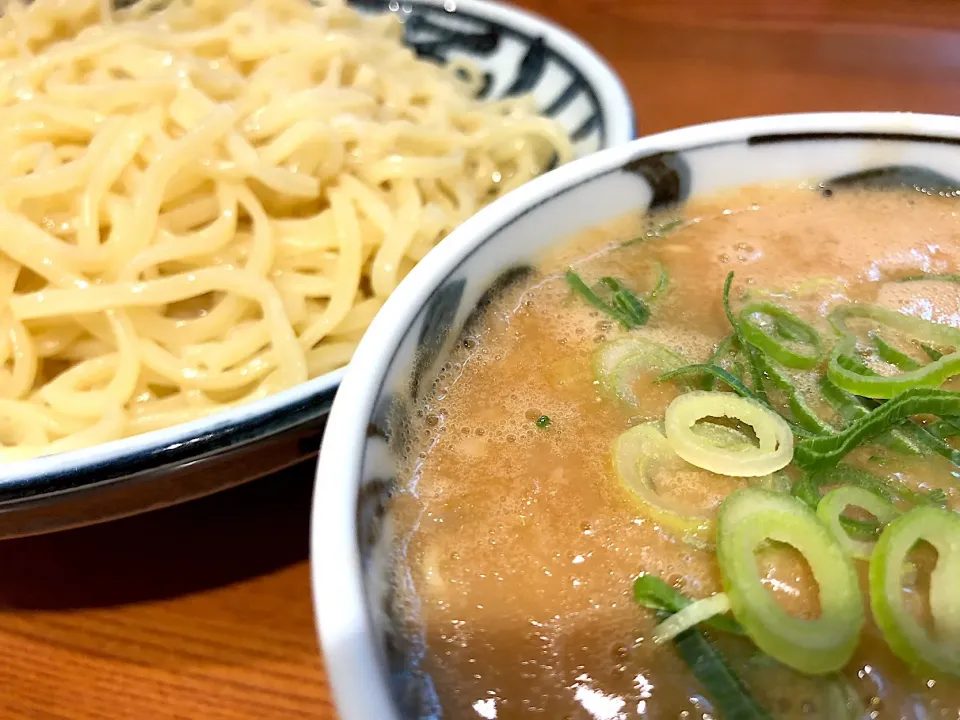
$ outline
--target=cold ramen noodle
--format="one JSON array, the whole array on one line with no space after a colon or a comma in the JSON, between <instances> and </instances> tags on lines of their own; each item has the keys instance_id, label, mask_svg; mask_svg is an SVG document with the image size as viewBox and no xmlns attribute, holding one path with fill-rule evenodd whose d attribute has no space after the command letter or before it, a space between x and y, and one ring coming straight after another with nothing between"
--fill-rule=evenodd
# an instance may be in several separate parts
<instances>
[{"instance_id":1,"label":"cold ramen noodle","mask_svg":"<svg viewBox=\"0 0 960 720\"><path fill-rule=\"evenodd\" d=\"M10 0L0 16L0 461L70 450L181 423L294 386L345 365L374 314L410 268L453 228L493 199L572 155L571 143L558 123L537 115L532 96L477 101L484 74L463 60L445 67L420 59L402 41L402 26L394 14L362 15L339 0L145 0L112 4L111 0Z\"/></svg>"},{"instance_id":2,"label":"cold ramen noodle","mask_svg":"<svg viewBox=\"0 0 960 720\"><path fill-rule=\"evenodd\" d=\"M404 636L415 649L407 671L420 689L420 711L446 717L653 718L957 718L960 714L960 412L960 226L956 199L903 190L758 187L700 200L658 217L625 218L582 234L544 256L532 276L491 304L481 328L460 343L421 409L404 484L393 500L400 536L396 586Z\"/></svg>"}]
</instances>

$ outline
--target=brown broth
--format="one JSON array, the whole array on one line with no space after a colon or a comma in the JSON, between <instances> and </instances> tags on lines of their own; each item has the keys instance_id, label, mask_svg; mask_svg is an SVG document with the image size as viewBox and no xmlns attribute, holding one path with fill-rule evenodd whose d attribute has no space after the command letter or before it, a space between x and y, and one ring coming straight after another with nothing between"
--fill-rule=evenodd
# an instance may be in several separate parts
<instances>
[{"instance_id":1,"label":"brown broth","mask_svg":"<svg viewBox=\"0 0 960 720\"><path fill-rule=\"evenodd\" d=\"M650 323L634 333L664 343L692 361L704 361L729 330L720 301L725 274L735 269L734 307L764 290L826 333L824 314L837 303L858 299L874 301L960 327L960 294L938 286L921 295L881 283L885 279L915 272L957 272L960 267L960 224L956 201L916 193L845 191L827 198L809 189L762 187L698 200L683 208L688 223L665 237L620 247L647 227L650 218L625 218L563 243L542 259L534 280L496 301L472 347L451 359L426 407L405 485L393 501L406 552L397 562L410 577L419 610L411 614L413 596L400 592L400 610L427 640L422 669L431 676L446 717L510 718L531 715L553 718L708 718L717 712L671 646L653 646L653 615L632 602L632 582L641 571L656 574L696 598L721 590L715 554L687 545L649 521L611 469L610 446L617 436L640 421L660 418L677 389L641 378L635 388L642 407L632 409L598 391L590 360L598 344L623 332L571 293L561 274L571 262L591 282L606 274L629 279L640 290L653 282L655 260L668 266L670 291L654 305ZM960 718L960 684L913 675L887 648L868 615L860 647L843 674L872 718ZM715 638L774 717L829 717L822 681L750 661L752 646L744 641ZM757 557L769 587L791 612L812 617L820 611L817 593L804 560L790 549ZM960 506L949 464L939 458L911 460L885 454L885 465L870 468L917 486L947 488L952 507ZM665 482L660 491L686 503L712 507L744 481L728 477L708 485L694 476ZM545 413L552 422L540 430L534 421ZM861 463L869 461L872 449L856 456Z\"/></svg>"}]
</instances>

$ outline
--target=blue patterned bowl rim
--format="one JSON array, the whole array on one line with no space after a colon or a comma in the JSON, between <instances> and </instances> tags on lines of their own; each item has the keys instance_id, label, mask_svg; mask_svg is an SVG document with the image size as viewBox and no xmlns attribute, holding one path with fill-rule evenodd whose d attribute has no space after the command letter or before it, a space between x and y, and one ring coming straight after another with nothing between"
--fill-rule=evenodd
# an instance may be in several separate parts
<instances>
[{"instance_id":1,"label":"blue patterned bowl rim","mask_svg":"<svg viewBox=\"0 0 960 720\"><path fill-rule=\"evenodd\" d=\"M401 720L390 691L389 680L364 581L363 562L358 541L358 499L363 476L369 426L375 421L378 401L401 342L410 333L422 309L446 280L468 262L474 253L501 230L555 196L609 174L621 171L641 158L726 145L749 145L828 140L879 140L960 145L960 118L952 116L886 112L852 112L763 116L703 124L644 137L626 145L599 152L559 168L506 195L465 222L408 275L380 311L361 342L344 377L330 414L317 468L311 526L311 577L318 633L335 701L343 720Z\"/></svg>"}]
</instances>

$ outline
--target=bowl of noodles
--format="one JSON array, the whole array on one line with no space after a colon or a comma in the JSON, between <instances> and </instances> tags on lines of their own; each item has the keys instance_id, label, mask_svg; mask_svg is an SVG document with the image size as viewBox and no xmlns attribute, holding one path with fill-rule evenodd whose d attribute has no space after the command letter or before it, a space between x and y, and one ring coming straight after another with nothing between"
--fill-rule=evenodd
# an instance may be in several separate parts
<instances>
[{"instance_id":1,"label":"bowl of noodles","mask_svg":"<svg viewBox=\"0 0 960 720\"><path fill-rule=\"evenodd\" d=\"M0 21L0 122L3 147L0 175L0 355L0 502L5 536L47 531L141 511L194 497L282 468L314 453L342 371L367 325L405 274L454 228L488 203L557 165L634 137L632 109L622 84L604 61L568 32L523 12L488 2L423 0L418 2L266 0L135 2L38 0L6 3Z\"/></svg>"}]
</instances>

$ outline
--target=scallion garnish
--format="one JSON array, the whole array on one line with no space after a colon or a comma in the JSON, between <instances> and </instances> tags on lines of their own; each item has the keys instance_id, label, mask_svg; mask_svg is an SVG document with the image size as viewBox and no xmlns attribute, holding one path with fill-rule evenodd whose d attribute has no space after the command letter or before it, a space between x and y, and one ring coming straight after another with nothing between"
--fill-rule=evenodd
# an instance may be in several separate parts
<instances>
[{"instance_id":1,"label":"scallion garnish","mask_svg":"<svg viewBox=\"0 0 960 720\"><path fill-rule=\"evenodd\" d=\"M819 417L807 403L791 379L775 365L769 357L760 352L758 358L761 368L771 384L784 393L795 421L803 428L814 434L831 434L835 429Z\"/></svg>"},{"instance_id":2,"label":"scallion garnish","mask_svg":"<svg viewBox=\"0 0 960 720\"><path fill-rule=\"evenodd\" d=\"M956 274L946 273L942 274L930 273L924 273L896 279L896 282L900 283L920 281L939 281L955 283L960 283L960 274Z\"/></svg>"},{"instance_id":3,"label":"scallion garnish","mask_svg":"<svg viewBox=\"0 0 960 720\"><path fill-rule=\"evenodd\" d=\"M762 404L764 403L759 396L734 375L718 365L706 363L699 363L684 366L670 371L659 376L655 382L661 382L691 375L706 375L722 381L741 396Z\"/></svg>"},{"instance_id":4,"label":"scallion garnish","mask_svg":"<svg viewBox=\"0 0 960 720\"><path fill-rule=\"evenodd\" d=\"M846 423L850 423L867 415L874 406L868 407L865 399L853 395L837 387L827 377L821 377L819 387L823 397L841 419ZM922 454L923 449L915 438L911 438L900 429L896 428L880 434L876 439L880 443L897 452L912 455Z\"/></svg>"},{"instance_id":5,"label":"scallion garnish","mask_svg":"<svg viewBox=\"0 0 960 720\"><path fill-rule=\"evenodd\" d=\"M730 387L737 395L754 401L770 409L769 399L760 396L747 386L738 377L717 365L703 363L705 364L691 364L666 373L657 378L656 383L692 375L705 375L721 381ZM799 437L812 437L816 435L795 423L785 419L793 434Z\"/></svg>"},{"instance_id":6,"label":"scallion garnish","mask_svg":"<svg viewBox=\"0 0 960 720\"><path fill-rule=\"evenodd\" d=\"M960 372L960 330L948 326L872 305L850 304L834 309L829 316L830 321L841 335L830 356L827 367L827 377L839 387L860 396L882 399L892 398L907 390L921 388L937 388L945 381ZM944 355L926 365L889 376L867 371L859 360L856 337L846 324L849 319L868 319L916 340L954 348L953 352ZM899 353L894 347L889 350Z\"/></svg>"},{"instance_id":7,"label":"scallion garnish","mask_svg":"<svg viewBox=\"0 0 960 720\"><path fill-rule=\"evenodd\" d=\"M651 302L664 293L667 289L669 285L669 273L665 265L658 261L655 264L657 272L657 280L653 288L647 296L647 300Z\"/></svg>"},{"instance_id":8,"label":"scallion garnish","mask_svg":"<svg viewBox=\"0 0 960 720\"><path fill-rule=\"evenodd\" d=\"M725 370L723 363L728 360L731 365L736 362L736 356L740 349L736 345L735 336L730 335L720 342L707 361L706 365L715 365ZM710 391L715 389L717 378L711 374L707 374L704 378L702 384L702 389Z\"/></svg>"},{"instance_id":9,"label":"scallion garnish","mask_svg":"<svg viewBox=\"0 0 960 720\"><path fill-rule=\"evenodd\" d=\"M922 367L921 363L908 355L888 342L880 335L875 333L872 338L878 357L885 362L896 367L902 371L911 371L916 370Z\"/></svg>"},{"instance_id":10,"label":"scallion garnish","mask_svg":"<svg viewBox=\"0 0 960 720\"><path fill-rule=\"evenodd\" d=\"M647 573L642 573L634 582L634 597L637 603L647 608L672 614L680 611L692 604L694 600L690 599L658 577ZM723 615L715 615L702 624L716 630L737 635L743 635L743 629L736 621Z\"/></svg>"},{"instance_id":11,"label":"scallion garnish","mask_svg":"<svg viewBox=\"0 0 960 720\"><path fill-rule=\"evenodd\" d=\"M782 663L808 674L822 674L836 671L846 665L856 648L864 618L863 605L857 575L852 562L813 511L800 501L787 495L756 488L743 488L727 496L721 504L717 522L717 553L725 590L735 617L759 648ZM787 543L802 554L818 583L821 612L817 619L805 619L789 614L764 585L758 569L755 552L769 540Z\"/></svg>"},{"instance_id":12,"label":"scallion garnish","mask_svg":"<svg viewBox=\"0 0 960 720\"><path fill-rule=\"evenodd\" d=\"M731 271L726 278L722 293L722 303L725 314L732 328L735 340L746 356L748 367L753 385L753 390L758 399L764 404L769 406L769 401L764 390L762 373L756 357L756 349L746 341L730 307L729 296L735 272Z\"/></svg>"},{"instance_id":13,"label":"scallion garnish","mask_svg":"<svg viewBox=\"0 0 960 720\"><path fill-rule=\"evenodd\" d=\"M747 720L769 720L771 716L753 697L749 690L727 663L723 656L696 626L677 635L673 640L674 647L716 706L722 716ZM634 582L634 597L640 605L657 611L657 620L662 623L673 614L689 606L694 602L656 576L642 573ZM742 628L734 621L722 615L714 615L702 624L723 632L742 634Z\"/></svg>"},{"instance_id":14,"label":"scallion garnish","mask_svg":"<svg viewBox=\"0 0 960 720\"><path fill-rule=\"evenodd\" d=\"M743 338L765 355L788 368L801 369L810 369L816 366L823 353L822 341L818 332L793 313L778 305L768 302L756 302L746 306L741 310L738 323L739 330Z\"/></svg>"},{"instance_id":15,"label":"scallion garnish","mask_svg":"<svg viewBox=\"0 0 960 720\"><path fill-rule=\"evenodd\" d=\"M664 421L665 435L674 451L684 460L696 466L717 474L740 477L761 477L780 470L790 463L793 450L793 436L791 428L781 416L763 404L729 393L716 393L705 391L694 391L679 395L666 408ZM739 421L752 428L758 442L758 447L749 443L733 447L715 444L710 438L694 431L698 422L708 418L727 418Z\"/></svg>"},{"instance_id":16,"label":"scallion garnish","mask_svg":"<svg viewBox=\"0 0 960 720\"><path fill-rule=\"evenodd\" d=\"M674 646L681 658L686 662L694 676L717 707L721 717L739 720L771 720L772 716L760 705L713 644L698 629L694 628L681 633L673 641ZM666 613L659 613L658 617L666 617Z\"/></svg>"},{"instance_id":17,"label":"scallion garnish","mask_svg":"<svg viewBox=\"0 0 960 720\"><path fill-rule=\"evenodd\" d=\"M915 490L900 481L878 477L863 469L842 463L818 471L805 473L792 489L792 494L802 500L813 509L817 507L821 497L820 488L847 485L855 486L869 491L890 503L899 502L914 506L945 507L947 498L944 490L936 489L927 491Z\"/></svg>"},{"instance_id":18,"label":"scallion garnish","mask_svg":"<svg viewBox=\"0 0 960 720\"><path fill-rule=\"evenodd\" d=\"M942 440L945 440L960 435L960 426L954 420L940 419L924 426L930 433Z\"/></svg>"},{"instance_id":19,"label":"scallion garnish","mask_svg":"<svg viewBox=\"0 0 960 720\"><path fill-rule=\"evenodd\" d=\"M640 424L622 433L614 442L612 448L612 458L614 470L624 485L636 499L643 514L662 528L677 534L683 541L703 548L712 543L713 521L711 517L661 496L652 476L651 467L656 467L669 473L683 468L684 462L675 452L662 432L661 424L656 422Z\"/></svg>"},{"instance_id":20,"label":"scallion garnish","mask_svg":"<svg viewBox=\"0 0 960 720\"><path fill-rule=\"evenodd\" d=\"M920 343L921 348L928 356L932 360L938 360L943 357L943 353L938 350L930 345L924 343Z\"/></svg>"},{"instance_id":21,"label":"scallion garnish","mask_svg":"<svg viewBox=\"0 0 960 720\"><path fill-rule=\"evenodd\" d=\"M722 616L730 610L729 600L725 593L718 593L706 598L696 601L662 621L654 629L653 635L655 644L662 644L673 639L682 633L714 617Z\"/></svg>"},{"instance_id":22,"label":"scallion garnish","mask_svg":"<svg viewBox=\"0 0 960 720\"><path fill-rule=\"evenodd\" d=\"M816 483L813 475L806 473L793 485L790 493L813 510L816 509L822 497L818 484Z\"/></svg>"},{"instance_id":23,"label":"scallion garnish","mask_svg":"<svg viewBox=\"0 0 960 720\"><path fill-rule=\"evenodd\" d=\"M581 295L587 302L616 320L626 329L631 329L645 325L649 321L650 311L646 303L627 288L617 279L610 277L601 278L600 284L611 291L610 301L603 300L573 269L567 269L566 278L572 290Z\"/></svg>"},{"instance_id":24,"label":"scallion garnish","mask_svg":"<svg viewBox=\"0 0 960 720\"><path fill-rule=\"evenodd\" d=\"M900 514L899 510L890 502L865 489L851 485L843 485L827 493L818 504L816 511L819 518L828 528L842 549L852 557L863 560L869 559L881 527L887 524ZM850 506L862 508L875 517L878 522L864 521L855 521L844 516L845 509ZM850 528L854 528L854 533L850 533Z\"/></svg>"},{"instance_id":25,"label":"scallion garnish","mask_svg":"<svg viewBox=\"0 0 960 720\"><path fill-rule=\"evenodd\" d=\"M839 522L845 533L853 539L858 541L875 542L882 530L883 525L875 521L865 520L859 520L841 515L839 518Z\"/></svg>"},{"instance_id":26,"label":"scallion garnish","mask_svg":"<svg viewBox=\"0 0 960 720\"><path fill-rule=\"evenodd\" d=\"M835 464L854 448L885 431L895 427L912 416L917 414L942 415L955 415L960 413L960 393L929 388L915 388L907 390L853 422L844 430L831 436L806 438L796 445L793 460L798 467L809 470L824 468ZM944 445L943 454L954 463L960 463L960 452Z\"/></svg>"},{"instance_id":27,"label":"scallion garnish","mask_svg":"<svg viewBox=\"0 0 960 720\"><path fill-rule=\"evenodd\" d=\"M866 520L862 521L839 515L839 522L845 532L853 539L863 541L875 541L883 527L878 522ZM822 499L821 492L813 475L805 474L794 485L791 491L792 495L800 500L813 510L817 510ZM843 485L839 487L855 487L860 488L854 485ZM886 498L882 495L878 495L878 499Z\"/></svg>"},{"instance_id":28,"label":"scallion garnish","mask_svg":"<svg viewBox=\"0 0 960 720\"><path fill-rule=\"evenodd\" d=\"M536 427L541 429L545 429L551 427L552 421L550 417L546 415L540 415L535 422Z\"/></svg>"},{"instance_id":29,"label":"scallion garnish","mask_svg":"<svg viewBox=\"0 0 960 720\"><path fill-rule=\"evenodd\" d=\"M602 388L609 393L615 395L627 404L636 406L638 402L632 386L640 375L653 371L662 372L681 367L685 364L685 359L665 346L639 337L632 336L608 341L600 346L593 355L593 364L595 375Z\"/></svg>"},{"instance_id":30,"label":"scallion garnish","mask_svg":"<svg viewBox=\"0 0 960 720\"><path fill-rule=\"evenodd\" d=\"M910 665L923 670L960 676L960 608L958 604L955 583L960 574L960 514L945 510L930 508L916 508L887 524L873 551L869 571L870 599L872 613L888 644L894 653ZM937 564L930 577L929 606L936 634L932 636L917 620L905 603L902 578L904 565L910 552L919 541L927 541L938 552Z\"/></svg>"}]
</instances>

